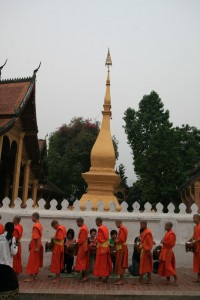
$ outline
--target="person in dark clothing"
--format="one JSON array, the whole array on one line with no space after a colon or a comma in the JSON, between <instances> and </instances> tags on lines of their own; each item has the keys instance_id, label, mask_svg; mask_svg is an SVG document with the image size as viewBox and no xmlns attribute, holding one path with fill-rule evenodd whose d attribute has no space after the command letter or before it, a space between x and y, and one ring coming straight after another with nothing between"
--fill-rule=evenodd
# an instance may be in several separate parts
<instances>
[{"instance_id":1,"label":"person in dark clothing","mask_svg":"<svg viewBox=\"0 0 200 300\"><path fill-rule=\"evenodd\" d=\"M134 242L134 246L132 258L132 264L128 267L128 271L134 276L138 276L139 274L140 257L140 252L139 248L140 240L140 236L137 237L135 238ZM141 228L140 230L140 234L141 236L141 234L143 230Z\"/></svg>"},{"instance_id":2,"label":"person in dark clothing","mask_svg":"<svg viewBox=\"0 0 200 300\"><path fill-rule=\"evenodd\" d=\"M64 245L65 245L64 262L65 269L67 270L67 273L71 273L73 268L74 262L74 245L76 241L74 238L74 236L75 234L73 229L68 229Z\"/></svg>"},{"instance_id":3,"label":"person in dark clothing","mask_svg":"<svg viewBox=\"0 0 200 300\"><path fill-rule=\"evenodd\" d=\"M18 248L15 237L13 237L14 225L13 223L9 222L5 224L5 230L3 234L0 235L0 254L1 252L0 259L0 293L2 292L17 291L19 287L18 281L15 273L13 269L13 256L17 254Z\"/></svg>"},{"instance_id":4,"label":"person in dark clothing","mask_svg":"<svg viewBox=\"0 0 200 300\"><path fill-rule=\"evenodd\" d=\"M93 228L90 231L90 236L88 238L88 268L90 273L93 274L94 270L94 267L96 256L97 243L96 238L97 230Z\"/></svg>"},{"instance_id":5,"label":"person in dark clothing","mask_svg":"<svg viewBox=\"0 0 200 300\"><path fill-rule=\"evenodd\" d=\"M116 247L115 242L117 238L117 231L115 230L111 230L110 235L111 238L109 239L110 253L112 263L113 267L112 266L113 272L114 274L116 259Z\"/></svg>"}]
</instances>

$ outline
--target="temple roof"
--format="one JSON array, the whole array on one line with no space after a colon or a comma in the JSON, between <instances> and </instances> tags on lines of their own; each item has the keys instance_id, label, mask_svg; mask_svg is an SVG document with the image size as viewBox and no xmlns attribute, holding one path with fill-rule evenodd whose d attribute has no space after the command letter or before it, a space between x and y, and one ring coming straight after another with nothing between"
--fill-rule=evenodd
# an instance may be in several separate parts
<instances>
[{"instance_id":1,"label":"temple roof","mask_svg":"<svg viewBox=\"0 0 200 300\"><path fill-rule=\"evenodd\" d=\"M22 113L25 108L27 103L29 100L33 89L35 84L35 75L34 77L15 79L4 80L0 80L0 134L7 132L15 123L17 119Z\"/></svg>"},{"instance_id":2,"label":"temple roof","mask_svg":"<svg viewBox=\"0 0 200 300\"><path fill-rule=\"evenodd\" d=\"M0 84L0 100L1 98L0 105L0 114L7 115L15 115L18 108L19 108L23 101L28 91L30 84L30 82L24 82L4 83L3 85L1 81Z\"/></svg>"},{"instance_id":3,"label":"temple roof","mask_svg":"<svg viewBox=\"0 0 200 300\"><path fill-rule=\"evenodd\" d=\"M37 122L35 102L35 86L36 72L34 72L32 77L14 79L0 80L0 135L7 133L15 124L19 119L23 127L25 134L24 141L27 151L32 162L32 167L39 176L40 168L40 155L39 144L37 135L38 131Z\"/></svg>"}]
</instances>

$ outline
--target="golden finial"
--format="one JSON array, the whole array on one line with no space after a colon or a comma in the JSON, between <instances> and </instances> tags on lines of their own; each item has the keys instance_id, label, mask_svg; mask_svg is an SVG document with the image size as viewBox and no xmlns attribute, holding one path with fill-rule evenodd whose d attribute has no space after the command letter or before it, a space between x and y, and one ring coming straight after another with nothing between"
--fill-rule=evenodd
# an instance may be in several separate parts
<instances>
[{"instance_id":1,"label":"golden finial","mask_svg":"<svg viewBox=\"0 0 200 300\"><path fill-rule=\"evenodd\" d=\"M112 62L110 52L108 47L108 51L106 61L105 66L108 66L108 70L109 70L109 66L112 66Z\"/></svg>"}]
</instances>

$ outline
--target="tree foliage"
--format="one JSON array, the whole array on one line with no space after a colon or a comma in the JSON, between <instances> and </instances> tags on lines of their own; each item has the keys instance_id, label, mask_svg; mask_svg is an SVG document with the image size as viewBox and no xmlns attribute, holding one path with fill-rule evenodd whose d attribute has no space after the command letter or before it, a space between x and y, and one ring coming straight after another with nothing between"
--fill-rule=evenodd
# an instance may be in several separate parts
<instances>
[{"instance_id":1,"label":"tree foliage","mask_svg":"<svg viewBox=\"0 0 200 300\"><path fill-rule=\"evenodd\" d=\"M156 92L152 91L149 95L145 95L140 102L138 111L131 108L127 109L124 116L125 124L125 131L127 135L129 143L133 153L134 167L136 173L138 177L141 194L141 204L148 201L154 204L160 202L166 205L170 202L174 202L175 204L179 201L177 189L189 174L195 163L199 160L200 148L200 131L194 127L187 125L174 128L169 119L169 111L164 109L164 105Z\"/></svg>"},{"instance_id":2,"label":"tree foliage","mask_svg":"<svg viewBox=\"0 0 200 300\"><path fill-rule=\"evenodd\" d=\"M127 181L128 177L126 175L126 170L124 164L120 163L120 164L117 171L116 172L119 176L120 174L121 181L118 188L119 189L116 194L116 196L118 199L119 203L120 203L127 198L127 195L129 191L129 187Z\"/></svg>"},{"instance_id":3,"label":"tree foliage","mask_svg":"<svg viewBox=\"0 0 200 300\"><path fill-rule=\"evenodd\" d=\"M73 118L69 124L64 124L56 131L51 134L49 140L49 147L47 160L48 174L48 179L55 184L66 193L66 197L73 195L74 197L79 199L86 190L87 186L81 174L90 170L90 154L100 129L98 122L93 122L89 119L84 119L81 117L78 118ZM116 155L118 155L117 139L113 139L114 145L116 151Z\"/></svg>"}]
</instances>

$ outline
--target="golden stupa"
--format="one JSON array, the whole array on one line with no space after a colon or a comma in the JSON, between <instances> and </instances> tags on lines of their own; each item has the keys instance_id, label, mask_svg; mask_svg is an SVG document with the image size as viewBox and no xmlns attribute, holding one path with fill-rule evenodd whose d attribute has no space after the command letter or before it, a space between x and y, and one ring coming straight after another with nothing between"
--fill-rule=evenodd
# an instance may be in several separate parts
<instances>
[{"instance_id":1,"label":"golden stupa","mask_svg":"<svg viewBox=\"0 0 200 300\"><path fill-rule=\"evenodd\" d=\"M86 194L84 194L80 200L80 209L85 211L86 207L86 203L90 200L92 210L98 210L98 204L100 201L104 203L104 210L109 211L111 203L114 203L117 211L121 210L118 200L114 195L116 189L120 182L120 176L115 173L115 163L116 159L115 154L110 128L111 109L110 86L110 67L112 64L112 62L109 50L108 51L106 62L106 66L108 67L108 71L106 85L106 90L103 109L102 113L103 117L100 131L97 138L95 143L91 152L91 167L89 172L81 174L89 186Z\"/></svg>"}]
</instances>

